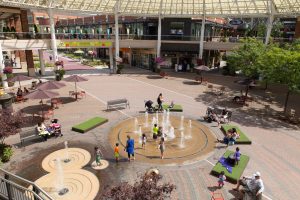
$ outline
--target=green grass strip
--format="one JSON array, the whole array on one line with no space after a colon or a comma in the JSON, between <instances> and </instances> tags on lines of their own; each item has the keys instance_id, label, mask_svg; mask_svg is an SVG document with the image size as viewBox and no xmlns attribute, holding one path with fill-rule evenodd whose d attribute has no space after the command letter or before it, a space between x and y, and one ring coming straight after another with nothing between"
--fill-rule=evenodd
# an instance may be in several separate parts
<instances>
[{"instance_id":1,"label":"green grass strip","mask_svg":"<svg viewBox=\"0 0 300 200\"><path fill-rule=\"evenodd\" d=\"M225 124L227 125L222 125L221 128L224 132L226 134L229 129L236 128L237 132L238 134L239 132L240 138L237 139L235 143L238 144L251 144L252 142L239 128L239 127L233 125Z\"/></svg>"},{"instance_id":2,"label":"green grass strip","mask_svg":"<svg viewBox=\"0 0 300 200\"><path fill-rule=\"evenodd\" d=\"M84 122L79 124L72 127L72 130L77 132L84 133L94 128L107 122L108 122L108 119L100 117L95 117L93 118L92 118Z\"/></svg>"},{"instance_id":3,"label":"green grass strip","mask_svg":"<svg viewBox=\"0 0 300 200\"><path fill-rule=\"evenodd\" d=\"M223 171L225 172L225 175L227 179L227 181L234 183L237 183L238 179L239 180L243 173L249 161L249 156L245 155L242 154L240 160L238 164L233 167L232 168L232 173L229 173L226 168L222 166L222 164L218 162L213 168L211 172L214 175L218 177L222 170ZM223 157L227 158L230 154L235 153L232 151L227 150L224 154Z\"/></svg>"}]
</instances>

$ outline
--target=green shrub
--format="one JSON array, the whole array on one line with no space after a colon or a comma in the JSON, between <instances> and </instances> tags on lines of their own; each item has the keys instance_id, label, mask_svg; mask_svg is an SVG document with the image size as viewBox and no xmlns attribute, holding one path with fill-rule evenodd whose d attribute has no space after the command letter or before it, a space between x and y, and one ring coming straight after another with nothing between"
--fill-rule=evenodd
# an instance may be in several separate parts
<instances>
[{"instance_id":1,"label":"green shrub","mask_svg":"<svg viewBox=\"0 0 300 200\"><path fill-rule=\"evenodd\" d=\"M33 61L39 61L39 57L33 57Z\"/></svg>"},{"instance_id":2,"label":"green shrub","mask_svg":"<svg viewBox=\"0 0 300 200\"><path fill-rule=\"evenodd\" d=\"M8 162L13 154L13 150L11 146L5 144L1 144L0 151L1 157L1 161L4 162Z\"/></svg>"},{"instance_id":3,"label":"green shrub","mask_svg":"<svg viewBox=\"0 0 300 200\"><path fill-rule=\"evenodd\" d=\"M47 63L46 61L45 66L46 67L54 67L54 64L52 63Z\"/></svg>"},{"instance_id":4,"label":"green shrub","mask_svg":"<svg viewBox=\"0 0 300 200\"><path fill-rule=\"evenodd\" d=\"M34 68L40 68L40 63L38 62L34 62Z\"/></svg>"}]
</instances>

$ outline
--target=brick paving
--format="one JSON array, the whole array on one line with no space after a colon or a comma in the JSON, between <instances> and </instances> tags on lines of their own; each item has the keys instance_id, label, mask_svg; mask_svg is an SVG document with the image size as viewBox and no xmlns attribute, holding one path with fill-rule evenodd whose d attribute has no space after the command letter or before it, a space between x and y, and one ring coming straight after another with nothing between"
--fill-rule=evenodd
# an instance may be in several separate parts
<instances>
[{"instance_id":1,"label":"brick paving","mask_svg":"<svg viewBox=\"0 0 300 200\"><path fill-rule=\"evenodd\" d=\"M45 143L31 143L24 147L15 148L15 153L10 163L3 165L8 169L17 173L23 168L32 168L39 163L29 161L33 159L41 160L44 154L38 154L44 150L62 148L65 140L70 141L70 146L77 146L84 145L83 147L91 151L95 145L100 145L106 160L110 160L110 166L104 170L95 172L89 166L85 167L92 171L99 177L102 187L115 182L126 181L133 182L139 174L152 167L158 167L166 180L176 184L177 188L171 199L193 200L210 199L211 193L215 188L218 179L210 175L210 171L219 158L226 150L222 145L218 145L212 155L206 160L199 161L192 164L172 166L157 165L136 161L128 163L124 157L119 164L113 163L113 151L108 141L108 134L112 126L127 118L139 115L144 108L144 100L149 99L156 100L158 93L162 92L167 103L173 101L183 105L184 110L183 114L188 118L199 120L203 116L208 105L214 103L218 105L220 99L206 92L206 86L185 84L184 82L191 80L193 75L187 74L176 74L167 79L154 79L151 73L143 70L129 69L127 74L119 75L100 74L96 76L88 76L89 81L78 83L80 89L87 91L87 97L73 102L68 96L68 91L73 89L75 85L69 84L58 91L68 102L55 111L55 118L58 118L63 126L64 137L56 139L51 139ZM299 128L271 118L262 119L258 111L249 113L250 105L247 109L241 108L234 109L232 123L238 124L241 128L253 141L253 145L240 145L241 152L250 156L250 161L243 175L250 175L256 171L260 171L265 184L265 191L266 199L280 200L297 199L298 195L300 178L299 143ZM102 116L108 118L109 122L84 134L77 133L70 131L72 125L79 123L94 116ZM124 97L130 101L131 108L117 111L106 112L105 101ZM235 199L235 193L231 190L234 185L226 183L224 188L218 191L222 192L225 199ZM232 82L231 78L208 75L211 82L228 84ZM202 123L213 130L217 137L224 137L215 123L208 124ZM38 101L31 101L14 105L16 109L38 104ZM18 136L13 136L6 141L12 144L19 143ZM296 100L300 96L292 96L291 105L297 106ZM239 91L239 86L229 86L230 91ZM235 146L227 148L233 150Z\"/></svg>"}]
</instances>

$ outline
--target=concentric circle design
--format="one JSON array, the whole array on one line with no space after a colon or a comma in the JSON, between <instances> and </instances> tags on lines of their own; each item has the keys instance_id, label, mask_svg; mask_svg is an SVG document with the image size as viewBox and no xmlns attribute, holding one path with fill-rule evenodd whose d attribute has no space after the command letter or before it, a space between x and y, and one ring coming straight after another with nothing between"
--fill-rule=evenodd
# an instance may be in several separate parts
<instances>
[{"instance_id":1,"label":"concentric circle design","mask_svg":"<svg viewBox=\"0 0 300 200\"><path fill-rule=\"evenodd\" d=\"M155 140L152 137L151 119L157 115L148 115L149 122L145 123L145 117L143 116L136 117L138 121L138 126L142 127L142 133L146 133L147 139L146 148L143 149L140 142L140 135L136 132L135 119L133 118L123 121L113 128L110 134L110 141L112 146L115 146L116 142L120 143L119 149L122 156L127 158L127 154L124 150L128 134L135 140L135 153L137 162L141 161L144 162L164 164L169 164L188 163L203 159L206 155L214 150L216 140L212 132L206 126L195 120L191 120L192 128L189 125L189 119L185 119L183 123L184 130L182 135L181 124L181 117L170 116L170 123L174 128L175 138L173 139L166 138L165 144L166 148L163 161L160 158L160 150L158 149L159 139ZM164 119L161 113L159 116L159 123ZM145 124L149 125L145 128Z\"/></svg>"},{"instance_id":2,"label":"concentric circle design","mask_svg":"<svg viewBox=\"0 0 300 200\"><path fill-rule=\"evenodd\" d=\"M48 172L54 172L57 170L56 167L56 163L55 161L59 158L61 161L61 163L63 170L68 170L79 169L86 165L90 161L91 157L90 153L87 151L83 149L79 148L69 148L67 149L69 150L65 149L58 150L46 156L42 162L42 168Z\"/></svg>"},{"instance_id":3,"label":"concentric circle design","mask_svg":"<svg viewBox=\"0 0 300 200\"><path fill-rule=\"evenodd\" d=\"M109 166L109 162L106 160L101 159L101 165L97 165L95 160L91 165L92 168L96 170L101 170L107 168Z\"/></svg>"},{"instance_id":4,"label":"concentric circle design","mask_svg":"<svg viewBox=\"0 0 300 200\"><path fill-rule=\"evenodd\" d=\"M100 184L97 177L92 173L86 170L79 169L75 170L64 171L63 178L63 186L69 190L65 195L59 195L57 187L58 181L57 179L58 175L56 172L52 172L46 175L41 177L34 182L38 185L54 199L57 200L93 200L96 196L100 188Z\"/></svg>"}]
</instances>

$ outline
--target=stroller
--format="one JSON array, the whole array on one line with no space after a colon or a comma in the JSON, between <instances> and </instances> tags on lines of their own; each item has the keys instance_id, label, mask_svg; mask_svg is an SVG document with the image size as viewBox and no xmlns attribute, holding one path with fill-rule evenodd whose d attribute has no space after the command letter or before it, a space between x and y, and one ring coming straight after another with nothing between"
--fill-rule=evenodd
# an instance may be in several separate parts
<instances>
[{"instance_id":1,"label":"stroller","mask_svg":"<svg viewBox=\"0 0 300 200\"><path fill-rule=\"evenodd\" d=\"M204 116L204 120L208 122L208 123L212 123L210 122L215 121L214 112L214 108L210 107L208 107L206 111L206 116Z\"/></svg>"},{"instance_id":2,"label":"stroller","mask_svg":"<svg viewBox=\"0 0 300 200\"><path fill-rule=\"evenodd\" d=\"M146 101L145 102L145 107L147 112L154 112L155 110L156 109L152 106L153 102L150 100Z\"/></svg>"}]
</instances>

